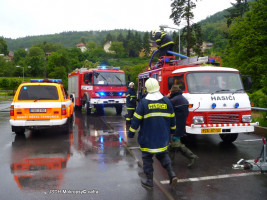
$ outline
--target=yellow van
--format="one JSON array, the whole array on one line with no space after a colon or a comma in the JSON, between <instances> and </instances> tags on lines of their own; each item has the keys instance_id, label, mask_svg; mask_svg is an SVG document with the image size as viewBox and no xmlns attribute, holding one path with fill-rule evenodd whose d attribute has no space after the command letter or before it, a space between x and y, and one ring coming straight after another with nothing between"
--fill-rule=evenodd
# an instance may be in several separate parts
<instances>
[{"instance_id":1,"label":"yellow van","mask_svg":"<svg viewBox=\"0 0 267 200\"><path fill-rule=\"evenodd\" d=\"M59 79L32 79L30 83L22 83L18 88L16 92L10 108L10 121L12 132L15 132L17 134L23 134L25 131L25 129L40 129L45 128L60 127L64 131L68 132L69 126L73 118L73 103L62 84L61 85L62 81Z\"/></svg>"}]
</instances>

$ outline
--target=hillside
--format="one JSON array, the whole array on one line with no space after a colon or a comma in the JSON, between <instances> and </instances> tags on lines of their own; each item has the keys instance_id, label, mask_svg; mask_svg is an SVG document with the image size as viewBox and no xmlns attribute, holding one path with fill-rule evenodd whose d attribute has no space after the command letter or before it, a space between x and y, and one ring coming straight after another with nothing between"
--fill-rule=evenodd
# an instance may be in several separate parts
<instances>
[{"instance_id":1,"label":"hillside","mask_svg":"<svg viewBox=\"0 0 267 200\"><path fill-rule=\"evenodd\" d=\"M30 36L16 39L4 38L6 40L8 47L9 50L12 51L16 50L19 48L28 48L34 44L38 43L49 42L56 44L57 43L61 43L66 48L70 48L81 42L81 38L84 38L86 42L94 42L98 44L99 45L103 44L103 42L105 39L108 33L112 33L111 34L116 40L117 36L121 33L123 36L127 36L128 30L112 30L110 31L106 30L104 31L84 31L78 32L74 31L70 32L64 32L57 34L46 35L34 36ZM141 34L144 32L140 32Z\"/></svg>"}]
</instances>

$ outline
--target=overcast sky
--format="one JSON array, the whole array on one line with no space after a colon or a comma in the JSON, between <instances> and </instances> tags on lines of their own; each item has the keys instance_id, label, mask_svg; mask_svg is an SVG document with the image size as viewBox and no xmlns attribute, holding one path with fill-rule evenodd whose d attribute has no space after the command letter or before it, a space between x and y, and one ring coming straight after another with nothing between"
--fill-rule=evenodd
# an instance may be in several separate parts
<instances>
[{"instance_id":1,"label":"overcast sky","mask_svg":"<svg viewBox=\"0 0 267 200\"><path fill-rule=\"evenodd\" d=\"M8 38L14 38L37 35L60 33L66 31L79 31L102 30L125 29L131 29L141 31L150 31L159 28L159 25L165 24L171 27L176 27L169 17L171 13L171 0L85 0L0 0L0 36ZM215 13L230 7L236 0L198 0L197 6L194 10L195 19L192 21L197 22Z\"/></svg>"}]
</instances>

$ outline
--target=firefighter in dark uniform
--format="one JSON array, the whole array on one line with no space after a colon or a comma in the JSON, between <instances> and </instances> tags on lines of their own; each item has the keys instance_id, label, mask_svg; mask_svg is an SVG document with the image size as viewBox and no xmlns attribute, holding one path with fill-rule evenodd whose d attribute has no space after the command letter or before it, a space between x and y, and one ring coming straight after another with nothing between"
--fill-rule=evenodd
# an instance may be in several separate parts
<instances>
[{"instance_id":1,"label":"firefighter in dark uniform","mask_svg":"<svg viewBox=\"0 0 267 200\"><path fill-rule=\"evenodd\" d=\"M173 108L168 98L162 95L159 91L160 86L157 80L153 78L150 78L144 83L148 93L146 97L139 102L130 127L128 134L128 138L133 138L139 126L140 126L138 137L138 142L142 151L143 169L147 179L141 181L143 187L150 189L154 188L153 187L153 156L155 155L160 162L163 167L167 170L170 180L170 184L173 185L177 183L177 178L172 168L171 164L171 160L169 156L167 151L171 136L171 134L174 134L176 126L175 123L175 116Z\"/></svg>"},{"instance_id":2,"label":"firefighter in dark uniform","mask_svg":"<svg viewBox=\"0 0 267 200\"><path fill-rule=\"evenodd\" d=\"M152 35L158 46L159 52L159 57L166 56L172 56L172 55L167 53L168 50L172 51L174 44L173 40L166 32L154 30L152 33Z\"/></svg>"},{"instance_id":3,"label":"firefighter in dark uniform","mask_svg":"<svg viewBox=\"0 0 267 200\"><path fill-rule=\"evenodd\" d=\"M173 85L170 91L170 94L166 95L168 96L173 106L175 114L176 120L176 129L174 137L173 135L170 143L168 151L169 151L169 155L173 163L175 157L175 153L179 151L187 158L188 158L190 162L187 167L192 167L192 166L195 162L195 161L198 157L183 144L181 142L180 138L184 136L185 132L186 120L189 113L188 108L189 103L186 98L182 95L182 91L180 89L178 85Z\"/></svg>"},{"instance_id":4,"label":"firefighter in dark uniform","mask_svg":"<svg viewBox=\"0 0 267 200\"><path fill-rule=\"evenodd\" d=\"M129 125L131 124L131 121L133 117L134 111L135 113L136 104L137 96L136 98L136 93L134 89L134 83L132 82L130 83L129 84L129 88L126 93L126 100L127 114L125 115L126 119L126 124Z\"/></svg>"}]
</instances>

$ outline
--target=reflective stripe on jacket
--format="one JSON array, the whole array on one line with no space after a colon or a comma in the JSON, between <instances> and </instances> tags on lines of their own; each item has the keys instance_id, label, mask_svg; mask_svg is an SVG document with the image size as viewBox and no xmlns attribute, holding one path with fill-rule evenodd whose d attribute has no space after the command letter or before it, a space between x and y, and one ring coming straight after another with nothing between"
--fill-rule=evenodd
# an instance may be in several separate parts
<instances>
[{"instance_id":1,"label":"reflective stripe on jacket","mask_svg":"<svg viewBox=\"0 0 267 200\"><path fill-rule=\"evenodd\" d=\"M129 88L126 93L126 105L127 109L134 108L136 107L136 101L137 99L135 90L133 88Z\"/></svg>"},{"instance_id":2,"label":"reflective stripe on jacket","mask_svg":"<svg viewBox=\"0 0 267 200\"><path fill-rule=\"evenodd\" d=\"M157 153L161 152L166 151L170 140L170 135L175 133L176 126L175 121L175 116L173 108L168 98L164 97L162 99L156 100L148 100L143 98L140 102L137 107L136 111L134 114L131 126L127 135L131 138L135 137L134 136L135 132L137 132L138 127L140 127L138 138L138 142L140 146L141 151L145 151L151 153Z\"/></svg>"},{"instance_id":3,"label":"reflective stripe on jacket","mask_svg":"<svg viewBox=\"0 0 267 200\"><path fill-rule=\"evenodd\" d=\"M157 32L155 36L155 40L159 48L165 47L166 46L170 44L174 44L174 43L171 37L164 32Z\"/></svg>"}]
</instances>

